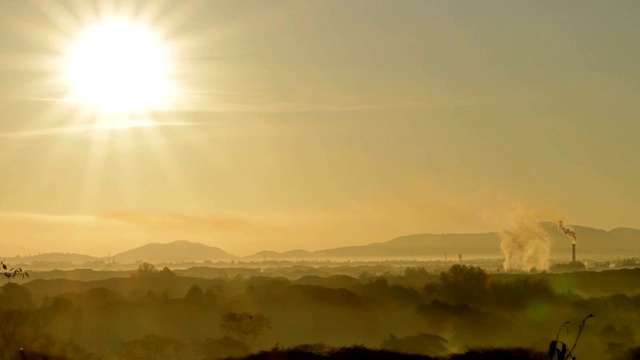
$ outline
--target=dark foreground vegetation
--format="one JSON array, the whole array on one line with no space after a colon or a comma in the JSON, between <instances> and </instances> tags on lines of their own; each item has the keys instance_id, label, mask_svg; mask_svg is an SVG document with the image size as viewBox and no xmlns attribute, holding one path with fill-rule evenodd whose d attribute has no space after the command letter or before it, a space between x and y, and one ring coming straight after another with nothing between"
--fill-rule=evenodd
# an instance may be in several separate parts
<instances>
[{"instance_id":1,"label":"dark foreground vegetation","mask_svg":"<svg viewBox=\"0 0 640 360\"><path fill-rule=\"evenodd\" d=\"M547 350L552 339L570 348L581 334L572 355L579 359L632 359L640 354L637 347L640 322L640 269L563 274L511 274L491 275L474 266L455 265L445 272L432 273L420 268L408 268L401 274L362 274L357 277L338 275L322 277L304 276L294 280L276 277L196 278L179 276L167 268L159 270L149 264L144 264L129 277L90 281L37 279L20 285L12 282L5 284L0 295L0 359L20 359L20 348L27 359L170 359L356 359L548 359ZM580 325L587 314L596 314L584 324L580 332Z\"/></svg>"},{"instance_id":2,"label":"dark foreground vegetation","mask_svg":"<svg viewBox=\"0 0 640 360\"><path fill-rule=\"evenodd\" d=\"M548 360L547 354L529 349L520 348L500 349L485 349L469 350L463 353L440 357L436 357L385 350L380 350L370 349L363 347L346 347L326 350L326 349L319 350L308 346L301 346L289 349L275 349L268 351L264 351L237 359L252 360L295 360L299 359L318 360L336 360L359 359L384 360L390 359L405 360L464 360L497 359L530 360Z\"/></svg>"}]
</instances>

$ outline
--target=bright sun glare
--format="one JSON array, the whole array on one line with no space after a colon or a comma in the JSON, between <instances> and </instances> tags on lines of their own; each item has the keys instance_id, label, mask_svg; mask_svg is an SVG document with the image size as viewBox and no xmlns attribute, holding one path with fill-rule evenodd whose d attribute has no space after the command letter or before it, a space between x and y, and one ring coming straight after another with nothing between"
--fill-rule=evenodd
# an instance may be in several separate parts
<instances>
[{"instance_id":1,"label":"bright sun glare","mask_svg":"<svg viewBox=\"0 0 640 360\"><path fill-rule=\"evenodd\" d=\"M142 112L168 108L171 88L168 73L168 55L160 40L147 28L126 21L112 21L100 24L90 28L79 37L68 53L66 68L66 78L69 83L71 100L82 104L91 106L101 113L119 113Z\"/></svg>"}]
</instances>

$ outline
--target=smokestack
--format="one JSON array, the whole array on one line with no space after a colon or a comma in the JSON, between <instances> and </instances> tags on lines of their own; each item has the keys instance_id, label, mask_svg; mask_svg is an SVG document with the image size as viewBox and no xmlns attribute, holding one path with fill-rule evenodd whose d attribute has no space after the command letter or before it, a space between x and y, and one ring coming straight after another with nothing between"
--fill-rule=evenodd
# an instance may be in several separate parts
<instances>
[{"instance_id":1,"label":"smokestack","mask_svg":"<svg viewBox=\"0 0 640 360\"><path fill-rule=\"evenodd\" d=\"M572 230L563 226L563 221L559 219L558 226L558 227L563 234L570 238L570 239L572 246L572 263L574 263L575 265L576 259L576 246L577 238L575 232Z\"/></svg>"}]
</instances>

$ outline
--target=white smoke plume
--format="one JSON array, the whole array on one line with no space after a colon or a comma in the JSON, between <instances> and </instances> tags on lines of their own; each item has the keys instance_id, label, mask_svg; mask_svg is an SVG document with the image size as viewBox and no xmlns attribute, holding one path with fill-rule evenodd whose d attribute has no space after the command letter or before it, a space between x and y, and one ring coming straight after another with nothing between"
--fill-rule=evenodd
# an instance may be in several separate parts
<instances>
[{"instance_id":1,"label":"white smoke plume","mask_svg":"<svg viewBox=\"0 0 640 360\"><path fill-rule=\"evenodd\" d=\"M561 231L562 231L564 235L568 236L570 239L572 244L576 244L577 240L576 234L575 231L572 230L563 226L563 222L561 219L558 223L558 226Z\"/></svg>"},{"instance_id":2,"label":"white smoke plume","mask_svg":"<svg viewBox=\"0 0 640 360\"><path fill-rule=\"evenodd\" d=\"M540 270L547 270L549 267L549 262L551 243L547 233L542 228L538 221L525 216L518 216L509 229L503 230L500 234L501 241L500 246L505 258L503 266L506 271L524 271L528 272L533 269Z\"/></svg>"}]
</instances>

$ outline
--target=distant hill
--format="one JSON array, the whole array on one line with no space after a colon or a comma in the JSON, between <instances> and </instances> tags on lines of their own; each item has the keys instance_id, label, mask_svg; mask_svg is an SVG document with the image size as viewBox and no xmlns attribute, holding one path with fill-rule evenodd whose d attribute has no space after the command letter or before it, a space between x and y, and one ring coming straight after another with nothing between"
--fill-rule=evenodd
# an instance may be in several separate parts
<instances>
[{"instance_id":1,"label":"distant hill","mask_svg":"<svg viewBox=\"0 0 640 360\"><path fill-rule=\"evenodd\" d=\"M327 249L312 252L297 250L280 253L272 251L262 251L243 259L250 260L258 260L262 259L271 260L331 259L419 259L432 258L443 259L446 254L452 260L457 258L459 253L465 258L477 257L498 258L503 256L500 246L500 235L496 232L490 233L458 234L415 234L395 238L389 241L357 246L350 246ZM631 228L618 228L608 231L582 226L569 226L575 230L577 237L577 258L595 258L616 256L623 257L640 257L640 230ZM551 243L551 258L562 261L571 259L571 241L558 229L557 224L550 222L545 222L540 224L547 234Z\"/></svg>"},{"instance_id":2,"label":"distant hill","mask_svg":"<svg viewBox=\"0 0 640 360\"><path fill-rule=\"evenodd\" d=\"M85 262L100 260L99 258L87 255L71 253L57 253L48 253L33 255L18 257L8 258L7 262L14 264L19 263L26 264L30 264L38 262L43 263L62 263L81 264Z\"/></svg>"},{"instance_id":3,"label":"distant hill","mask_svg":"<svg viewBox=\"0 0 640 360\"><path fill-rule=\"evenodd\" d=\"M399 237L386 242L357 246L351 246L315 251L315 257L328 258L384 258L388 259L399 258L413 258L417 259L424 258L444 258L445 252L450 260L459 255L473 257L497 257L501 256L499 245L500 241L497 233L481 233L477 234L416 234Z\"/></svg>"},{"instance_id":4,"label":"distant hill","mask_svg":"<svg viewBox=\"0 0 640 360\"><path fill-rule=\"evenodd\" d=\"M272 251L262 251L244 258L248 260L287 260L318 259L339 259L343 260L354 259L375 259L379 260L388 259L410 259L443 258L446 252L451 260L461 253L465 256L474 257L502 257L499 245L500 241L497 233L484 233L482 234L416 234L399 237L386 242L375 243L357 246L349 246L315 251L295 250L280 253Z\"/></svg>"},{"instance_id":5,"label":"distant hill","mask_svg":"<svg viewBox=\"0 0 640 360\"><path fill-rule=\"evenodd\" d=\"M174 262L202 262L206 260L215 261L223 260L228 261L237 257L217 247L211 247L200 243L196 243L182 240L166 243L152 243L115 255L115 261L119 263L133 263L137 261L144 261L153 263Z\"/></svg>"},{"instance_id":6,"label":"distant hill","mask_svg":"<svg viewBox=\"0 0 640 360\"><path fill-rule=\"evenodd\" d=\"M261 251L243 258L247 260L289 260L310 259L315 258L315 254L309 251L296 249L296 250L285 251L281 253L273 251Z\"/></svg>"},{"instance_id":7,"label":"distant hill","mask_svg":"<svg viewBox=\"0 0 640 360\"><path fill-rule=\"evenodd\" d=\"M640 257L640 230L631 228L617 228L609 231L588 227L575 225L570 227L574 229L577 237L576 250L578 260L586 257L592 258L618 256L623 258L636 257ZM571 241L559 231L555 223L546 222L541 224L550 237L552 246L552 258L571 260Z\"/></svg>"},{"instance_id":8,"label":"distant hill","mask_svg":"<svg viewBox=\"0 0 640 360\"><path fill-rule=\"evenodd\" d=\"M346 246L315 251L293 250L283 252L261 251L241 259L252 261L337 259L335 260L385 260L402 259L407 260L444 259L446 253L450 260L454 260L462 253L463 259L476 258L499 258L503 257L500 247L500 235L496 232L490 233L458 234L415 234L398 237L388 241L356 246ZM577 260L618 257L624 258L640 257L640 230L632 228L617 228L609 231L583 226L566 225L575 230L577 237ZM239 258L221 249L190 241L181 240L168 243L152 243L115 255L115 262L122 264L144 261L153 263L174 262L192 262L201 263L208 260L213 262L235 260ZM24 257L6 258L7 262L13 264L54 263L67 263L76 265L103 259L80 254L50 253ZM556 223L546 222L540 224L547 234L551 243L551 259L568 262L571 258L571 242L558 228Z\"/></svg>"}]
</instances>

